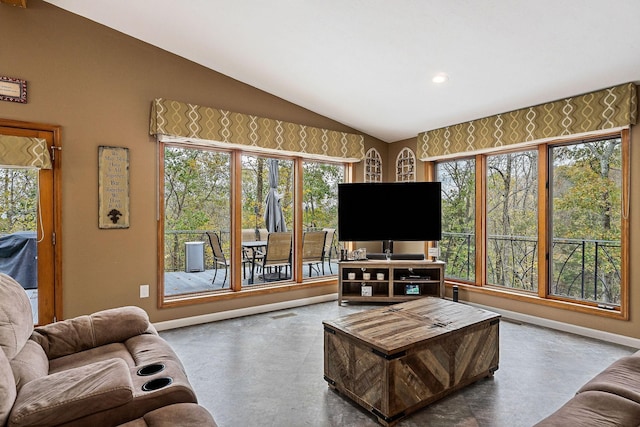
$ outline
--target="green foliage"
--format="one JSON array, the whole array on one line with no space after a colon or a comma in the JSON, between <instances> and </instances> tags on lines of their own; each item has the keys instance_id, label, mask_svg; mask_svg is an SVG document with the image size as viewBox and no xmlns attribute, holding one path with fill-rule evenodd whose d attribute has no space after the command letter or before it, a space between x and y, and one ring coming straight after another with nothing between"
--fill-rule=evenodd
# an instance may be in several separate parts
<instances>
[{"instance_id":1,"label":"green foliage","mask_svg":"<svg viewBox=\"0 0 640 427\"><path fill-rule=\"evenodd\" d=\"M0 168L0 234L7 234L20 231L35 231L37 227L38 185L38 171L33 169L9 168Z\"/></svg>"},{"instance_id":2,"label":"green foliage","mask_svg":"<svg viewBox=\"0 0 640 427\"><path fill-rule=\"evenodd\" d=\"M441 258L447 263L447 273L448 277L466 280L473 280L475 272L475 160L460 160L438 163L438 169L437 180L441 182L442 190L442 221L443 239L440 243Z\"/></svg>"},{"instance_id":3,"label":"green foliage","mask_svg":"<svg viewBox=\"0 0 640 427\"><path fill-rule=\"evenodd\" d=\"M337 203L338 183L342 182L343 178L343 167L337 165L306 162L303 165L303 223L306 228L310 229L314 228L319 229L324 227L337 228Z\"/></svg>"},{"instance_id":4,"label":"green foliage","mask_svg":"<svg viewBox=\"0 0 640 427\"><path fill-rule=\"evenodd\" d=\"M229 168L229 154L219 153L204 150L173 147L167 147L165 151L165 230L229 230L229 197L230 191Z\"/></svg>"}]
</instances>

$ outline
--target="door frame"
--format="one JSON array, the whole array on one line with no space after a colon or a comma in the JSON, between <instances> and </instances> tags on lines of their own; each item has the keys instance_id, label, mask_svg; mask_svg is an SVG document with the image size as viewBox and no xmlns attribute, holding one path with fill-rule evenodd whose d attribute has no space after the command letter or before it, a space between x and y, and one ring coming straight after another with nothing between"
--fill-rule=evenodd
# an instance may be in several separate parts
<instances>
[{"instance_id":1,"label":"door frame","mask_svg":"<svg viewBox=\"0 0 640 427\"><path fill-rule=\"evenodd\" d=\"M0 118L0 134L29 137L35 137L45 139L51 156L52 164L52 170L39 170L39 179L40 199L38 204L42 217L42 225L39 216L37 229L38 243L38 324L48 324L63 318L62 277L62 254L61 193L61 162L62 158L61 133L61 126L4 119Z\"/></svg>"}]
</instances>

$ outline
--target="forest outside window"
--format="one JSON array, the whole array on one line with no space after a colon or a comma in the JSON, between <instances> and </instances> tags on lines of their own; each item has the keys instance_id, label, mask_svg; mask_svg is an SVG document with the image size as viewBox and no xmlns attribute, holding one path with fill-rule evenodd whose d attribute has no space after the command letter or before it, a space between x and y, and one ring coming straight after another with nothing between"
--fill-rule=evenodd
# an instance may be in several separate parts
<instances>
[{"instance_id":1,"label":"forest outside window","mask_svg":"<svg viewBox=\"0 0 640 427\"><path fill-rule=\"evenodd\" d=\"M628 206L628 188L623 183L628 172L628 132L587 140L542 144L533 149L477 155L472 159L454 159L436 163L437 179L442 182L443 202L443 238L440 244L441 257L447 264L447 280L455 282L472 284L489 292L493 289L544 300L595 308L625 314L628 310L627 262L624 256L628 230L625 206ZM483 194L483 200L476 203L474 196Z\"/></svg>"}]
</instances>

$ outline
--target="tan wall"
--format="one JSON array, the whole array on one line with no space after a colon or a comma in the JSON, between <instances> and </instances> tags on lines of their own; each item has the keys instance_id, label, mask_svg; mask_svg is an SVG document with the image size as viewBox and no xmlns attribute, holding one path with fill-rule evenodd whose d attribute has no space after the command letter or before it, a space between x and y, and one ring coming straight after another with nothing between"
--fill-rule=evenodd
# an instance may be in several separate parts
<instances>
[{"instance_id":1,"label":"tan wall","mask_svg":"<svg viewBox=\"0 0 640 427\"><path fill-rule=\"evenodd\" d=\"M160 310L156 306L156 153L154 139L148 135L151 100L160 97L341 131L355 132L353 129L186 60L38 0L30 0L27 10L0 4L0 75L28 80L28 104L0 102L0 118L58 125L62 126L63 295L64 318L107 308L129 304L139 305L148 311L154 322L262 304L337 292L336 285L257 297ZM128 147L130 151L130 228L121 230L102 230L98 228L98 183L97 158L99 145ZM151 297L139 299L139 284L151 284ZM378 140L365 136L366 145L383 144Z\"/></svg>"}]
</instances>

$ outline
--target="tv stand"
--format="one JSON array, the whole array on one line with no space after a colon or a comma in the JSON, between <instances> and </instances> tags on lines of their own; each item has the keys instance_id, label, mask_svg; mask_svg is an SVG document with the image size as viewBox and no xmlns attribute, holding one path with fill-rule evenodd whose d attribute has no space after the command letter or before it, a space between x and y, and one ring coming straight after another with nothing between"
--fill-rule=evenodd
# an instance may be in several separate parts
<instances>
[{"instance_id":1,"label":"tv stand","mask_svg":"<svg viewBox=\"0 0 640 427\"><path fill-rule=\"evenodd\" d=\"M415 260L367 260L339 262L338 304L342 305L342 301L355 302L400 302L428 296L444 298L444 273L445 263L441 261ZM365 280L364 274L370 274L369 278Z\"/></svg>"}]
</instances>

